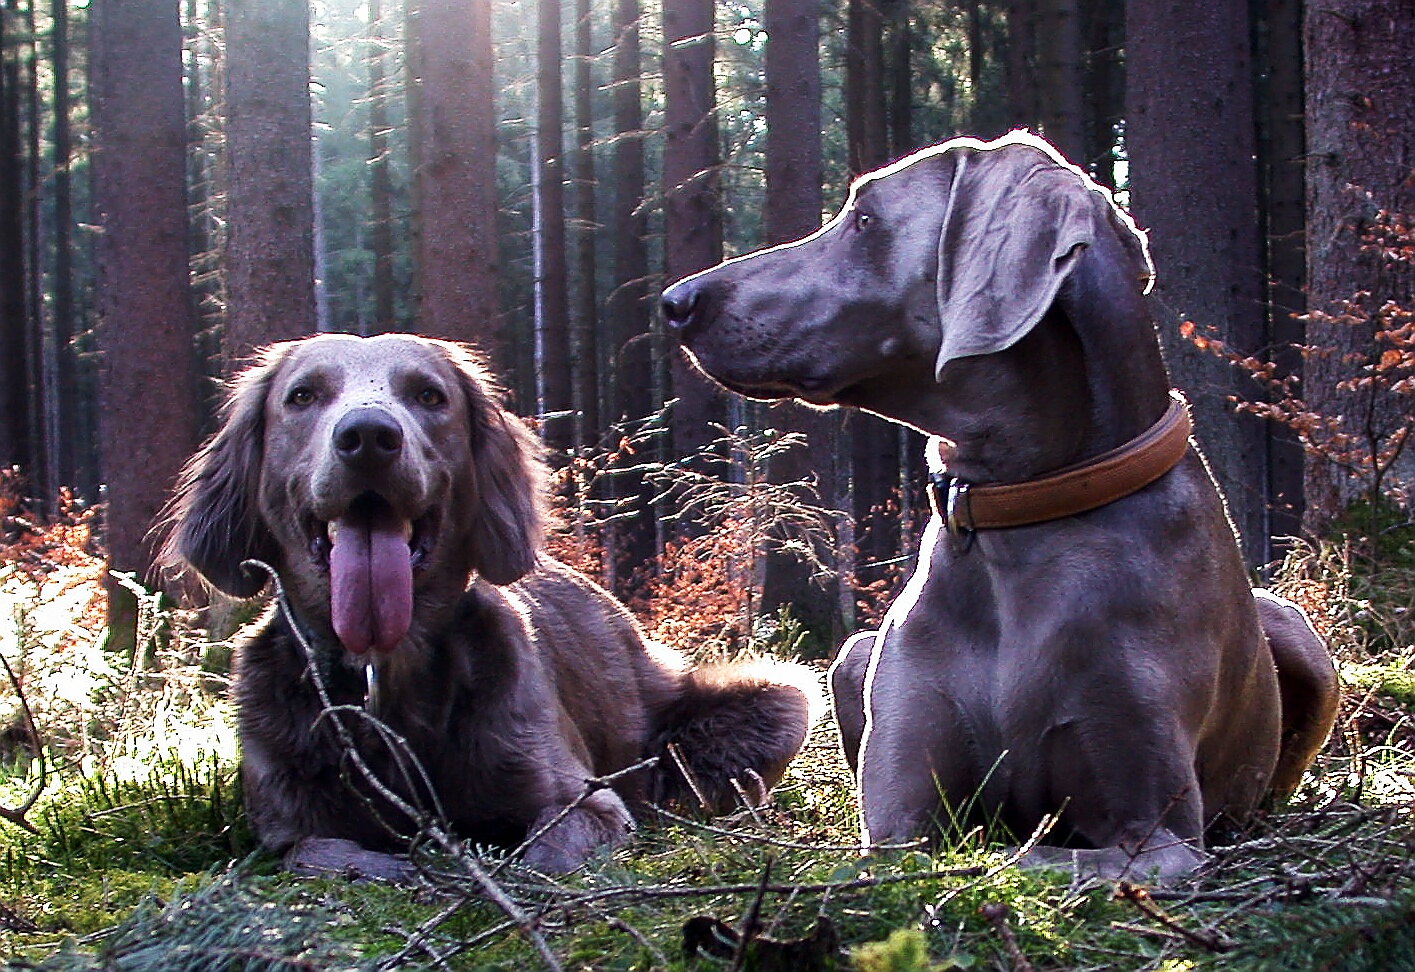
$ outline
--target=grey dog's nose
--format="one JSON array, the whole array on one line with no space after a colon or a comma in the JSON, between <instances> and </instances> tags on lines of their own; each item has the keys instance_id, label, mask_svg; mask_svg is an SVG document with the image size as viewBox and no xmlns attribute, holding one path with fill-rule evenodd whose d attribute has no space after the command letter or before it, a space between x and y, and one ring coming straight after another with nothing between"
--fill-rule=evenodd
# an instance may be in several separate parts
<instances>
[{"instance_id":1,"label":"grey dog's nose","mask_svg":"<svg viewBox=\"0 0 1415 972\"><path fill-rule=\"evenodd\" d=\"M691 321L694 310L700 302L700 292L692 281L681 281L666 289L661 298L661 305L665 318L670 326L680 330L687 327Z\"/></svg>"},{"instance_id":2,"label":"grey dog's nose","mask_svg":"<svg viewBox=\"0 0 1415 972\"><path fill-rule=\"evenodd\" d=\"M372 406L351 410L336 424L333 434L334 449L341 459L351 467L364 471L377 471L390 465L401 452L404 436L400 425L387 411Z\"/></svg>"}]
</instances>

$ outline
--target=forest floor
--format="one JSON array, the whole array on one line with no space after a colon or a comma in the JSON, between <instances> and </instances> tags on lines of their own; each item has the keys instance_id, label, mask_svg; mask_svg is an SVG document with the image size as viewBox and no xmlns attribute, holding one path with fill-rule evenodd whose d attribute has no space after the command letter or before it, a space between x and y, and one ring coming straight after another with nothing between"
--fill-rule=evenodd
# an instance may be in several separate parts
<instances>
[{"instance_id":1,"label":"forest floor","mask_svg":"<svg viewBox=\"0 0 1415 972\"><path fill-rule=\"evenodd\" d=\"M1305 604L1337 655L1346 692L1338 728L1291 806L1261 818L1234 845L1219 847L1193 879L1162 888L1019 870L1008 847L974 832L948 846L859 856L852 785L831 726L819 725L769 807L714 820L648 819L631 843L567 878L549 880L494 855L424 856L425 877L414 887L290 877L252 845L239 795L237 746L220 673L228 647L145 600L141 629L147 649L135 664L106 656L101 637L101 566L81 556L49 557L43 571L21 557L0 569L1 615L14 626L0 640L0 652L19 673L49 758L40 761L19 721L0 740L6 773L0 780L0 947L5 969L205 970L218 969L862 969L1415 969L1415 565L1408 549L1372 568L1345 547L1321 547L1290 558L1274 586Z\"/></svg>"}]
</instances>

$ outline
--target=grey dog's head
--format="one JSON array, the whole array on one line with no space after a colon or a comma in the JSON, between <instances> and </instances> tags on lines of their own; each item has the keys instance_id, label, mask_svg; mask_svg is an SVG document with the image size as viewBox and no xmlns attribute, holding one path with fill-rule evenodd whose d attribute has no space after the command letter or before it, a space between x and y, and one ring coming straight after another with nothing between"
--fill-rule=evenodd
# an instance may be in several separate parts
<instances>
[{"instance_id":1,"label":"grey dog's head","mask_svg":"<svg viewBox=\"0 0 1415 972\"><path fill-rule=\"evenodd\" d=\"M806 239L745 255L674 284L662 296L665 316L701 369L732 390L757 398L799 397L814 404L853 403L861 387L916 372L938 376L951 360L1001 351L1018 342L1044 316L1081 256L1103 234L1122 249L1136 292L1147 288L1152 272L1143 234L1112 204L1109 194L1037 136L1018 131L989 143L963 137L919 152L856 181L840 213Z\"/></svg>"},{"instance_id":2,"label":"grey dog's head","mask_svg":"<svg viewBox=\"0 0 1415 972\"><path fill-rule=\"evenodd\" d=\"M428 598L444 604L460 593L473 569L497 585L513 582L532 568L541 534L543 488L538 446L523 425L499 406L497 390L472 350L462 345L407 335L324 335L273 345L231 383L218 430L186 467L164 517L166 536L160 560L170 565L190 565L215 587L232 596L249 597L261 591L266 578L241 567L248 558L275 565L298 608L315 623L330 623L350 651L392 650L407 632L412 616Z\"/></svg>"}]
</instances>

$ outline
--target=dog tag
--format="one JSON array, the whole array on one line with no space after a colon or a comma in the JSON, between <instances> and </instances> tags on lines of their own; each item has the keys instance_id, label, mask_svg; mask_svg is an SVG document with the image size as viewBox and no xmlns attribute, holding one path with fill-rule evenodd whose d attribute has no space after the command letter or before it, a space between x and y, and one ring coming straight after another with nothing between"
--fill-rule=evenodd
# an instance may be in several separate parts
<instances>
[{"instance_id":1,"label":"dog tag","mask_svg":"<svg viewBox=\"0 0 1415 972\"><path fill-rule=\"evenodd\" d=\"M378 710L378 685L376 667L370 660L365 666L366 691L364 703L364 710L372 715L376 715Z\"/></svg>"}]
</instances>

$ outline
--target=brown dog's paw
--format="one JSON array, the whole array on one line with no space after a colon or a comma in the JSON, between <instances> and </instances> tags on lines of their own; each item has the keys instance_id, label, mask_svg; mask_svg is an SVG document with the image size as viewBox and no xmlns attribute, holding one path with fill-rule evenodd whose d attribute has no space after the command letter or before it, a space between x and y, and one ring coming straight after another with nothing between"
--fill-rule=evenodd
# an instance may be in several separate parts
<instances>
[{"instance_id":1,"label":"brown dog's paw","mask_svg":"<svg viewBox=\"0 0 1415 972\"><path fill-rule=\"evenodd\" d=\"M527 849L522 860L524 866L545 874L566 874L577 869L599 849L610 850L623 844L633 831L632 819L621 801L609 791L600 791L536 837ZM543 810L529 830L529 835L535 835L563 813L564 807L552 806Z\"/></svg>"},{"instance_id":2,"label":"brown dog's paw","mask_svg":"<svg viewBox=\"0 0 1415 972\"><path fill-rule=\"evenodd\" d=\"M299 842L287 852L283 862L285 869L301 876L330 877L341 877L351 880L374 880L395 883L410 883L416 876L416 868L404 857L368 850L353 841L336 838L320 838L310 837Z\"/></svg>"}]
</instances>

